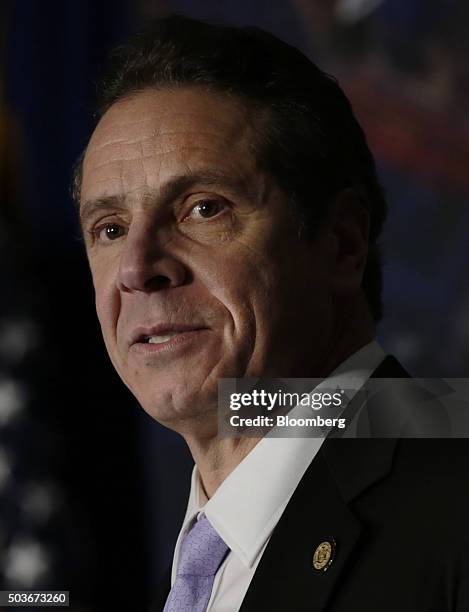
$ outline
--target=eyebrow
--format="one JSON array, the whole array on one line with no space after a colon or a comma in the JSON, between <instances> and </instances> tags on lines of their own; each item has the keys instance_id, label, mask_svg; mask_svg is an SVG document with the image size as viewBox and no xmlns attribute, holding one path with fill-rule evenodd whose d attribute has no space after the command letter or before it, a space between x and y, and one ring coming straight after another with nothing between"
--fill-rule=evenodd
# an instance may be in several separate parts
<instances>
[{"instance_id":1,"label":"eyebrow","mask_svg":"<svg viewBox=\"0 0 469 612\"><path fill-rule=\"evenodd\" d=\"M189 189L197 185L204 186L222 185L228 188L231 192L244 197L250 194L251 190L248 185L248 180L245 178L234 177L218 171L212 170L187 174L174 177L164 184L157 190L150 191L148 195L151 200L158 200L163 204L167 204L180 196ZM80 207L79 211L80 217L80 223L83 228L90 217L92 217L98 211L113 210L117 209L121 211L125 210L126 206L125 202L126 198L124 195L111 195L85 201Z\"/></svg>"}]
</instances>

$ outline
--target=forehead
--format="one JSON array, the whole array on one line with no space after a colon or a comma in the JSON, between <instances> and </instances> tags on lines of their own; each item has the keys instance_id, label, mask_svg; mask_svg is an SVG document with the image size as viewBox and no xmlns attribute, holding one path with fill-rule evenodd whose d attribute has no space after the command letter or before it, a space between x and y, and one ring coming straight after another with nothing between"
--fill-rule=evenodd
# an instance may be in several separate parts
<instances>
[{"instance_id":1,"label":"forehead","mask_svg":"<svg viewBox=\"0 0 469 612\"><path fill-rule=\"evenodd\" d=\"M240 100L223 93L208 92L198 88L181 88L172 90L146 90L114 104L101 119L90 140L83 163L82 200L106 196L123 195L143 189L155 190L175 173L201 171L213 169L223 170L228 173L244 174L255 169L253 115Z\"/></svg>"}]
</instances>

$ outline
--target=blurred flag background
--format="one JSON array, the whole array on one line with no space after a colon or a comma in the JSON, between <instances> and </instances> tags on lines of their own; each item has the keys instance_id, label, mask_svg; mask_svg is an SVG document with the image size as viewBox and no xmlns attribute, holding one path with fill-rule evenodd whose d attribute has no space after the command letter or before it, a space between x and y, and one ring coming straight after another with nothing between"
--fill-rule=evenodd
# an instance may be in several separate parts
<instances>
[{"instance_id":1,"label":"blurred flag background","mask_svg":"<svg viewBox=\"0 0 469 612\"><path fill-rule=\"evenodd\" d=\"M249 0L128 0L5 0L0 7L0 444L0 588L70 589L72 609L94 612L119 609L144 610L161 573L169 561L184 507L192 462L181 440L146 417L117 378L107 359L94 313L92 288L69 190L72 165L85 145L91 125L94 85L107 52L149 17L177 13L240 25L260 25L300 48L324 69L338 77L367 133L390 204L389 218L382 242L385 255L385 315L378 337L416 376L466 377L469 367L469 289L466 267L469 257L469 5L463 0Z\"/></svg>"}]
</instances>

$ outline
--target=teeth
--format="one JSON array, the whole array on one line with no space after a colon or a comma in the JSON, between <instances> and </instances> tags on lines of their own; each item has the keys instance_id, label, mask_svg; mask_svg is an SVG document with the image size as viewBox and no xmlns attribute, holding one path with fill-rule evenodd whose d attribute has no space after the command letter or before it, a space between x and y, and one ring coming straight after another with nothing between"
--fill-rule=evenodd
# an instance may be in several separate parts
<instances>
[{"instance_id":1,"label":"teeth","mask_svg":"<svg viewBox=\"0 0 469 612\"><path fill-rule=\"evenodd\" d=\"M178 334L180 332L173 332L163 335L158 335L150 336L148 339L148 343L161 343L165 342L169 340Z\"/></svg>"}]
</instances>

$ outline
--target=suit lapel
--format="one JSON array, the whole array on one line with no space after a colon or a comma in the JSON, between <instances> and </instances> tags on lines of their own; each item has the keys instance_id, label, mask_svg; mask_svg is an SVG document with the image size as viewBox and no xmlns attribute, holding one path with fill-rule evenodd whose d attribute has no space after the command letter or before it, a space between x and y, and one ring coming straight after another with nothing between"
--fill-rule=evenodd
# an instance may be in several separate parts
<instances>
[{"instance_id":1,"label":"suit lapel","mask_svg":"<svg viewBox=\"0 0 469 612\"><path fill-rule=\"evenodd\" d=\"M261 610L317 611L323 610L343 569L354 549L362 528L342 499L339 491L323 457L319 454L311 464L289 503L270 539L241 607L241 612L257 612ZM332 542L333 538L336 543L335 557L326 572L313 569L313 556L316 549L322 542Z\"/></svg>"},{"instance_id":2,"label":"suit lapel","mask_svg":"<svg viewBox=\"0 0 469 612\"><path fill-rule=\"evenodd\" d=\"M277 525L265 550L239 612L257 612L262 609L298 612L304 611L317 612L325 609L348 564L362 553L361 547L357 546L363 527L348 506L349 502L390 474L396 439L377 439L355 440L327 439L300 482ZM313 554L320 543L333 540L336 544L335 554L327 570L316 570L313 566ZM374 373L373 377L404 377L408 376L395 359L388 356Z\"/></svg>"}]
</instances>

